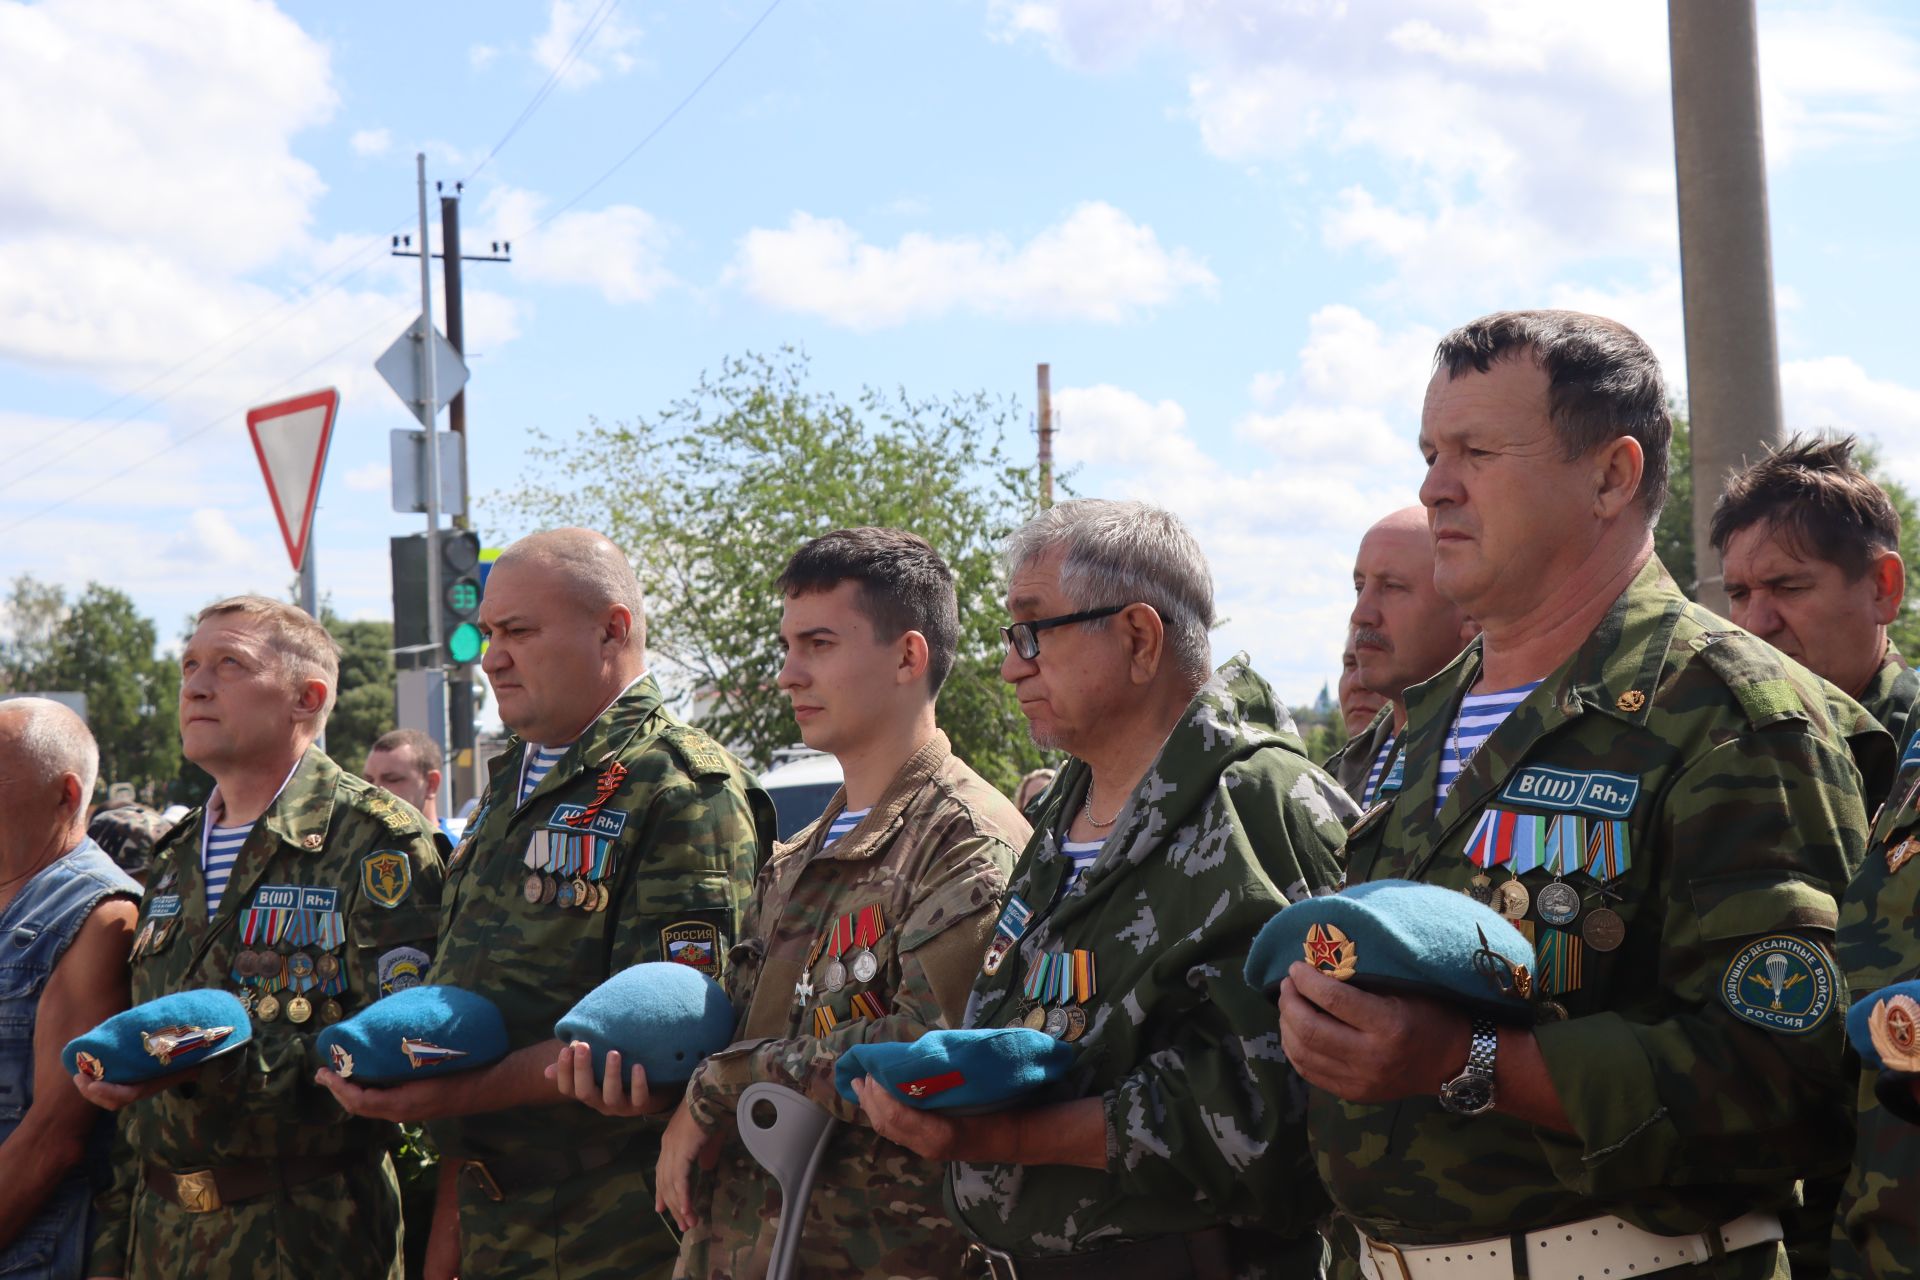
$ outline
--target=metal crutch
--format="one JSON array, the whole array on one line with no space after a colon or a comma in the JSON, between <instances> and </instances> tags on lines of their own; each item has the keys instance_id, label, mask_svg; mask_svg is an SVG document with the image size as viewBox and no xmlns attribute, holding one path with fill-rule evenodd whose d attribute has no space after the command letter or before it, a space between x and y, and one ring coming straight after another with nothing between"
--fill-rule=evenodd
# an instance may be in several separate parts
<instances>
[{"instance_id":1,"label":"metal crutch","mask_svg":"<svg viewBox=\"0 0 1920 1280\"><path fill-rule=\"evenodd\" d=\"M750 1154L775 1177L781 1191L781 1209L766 1280L791 1280L812 1187L838 1121L829 1112L798 1091L762 1081L748 1086L735 1106L739 1133Z\"/></svg>"}]
</instances>

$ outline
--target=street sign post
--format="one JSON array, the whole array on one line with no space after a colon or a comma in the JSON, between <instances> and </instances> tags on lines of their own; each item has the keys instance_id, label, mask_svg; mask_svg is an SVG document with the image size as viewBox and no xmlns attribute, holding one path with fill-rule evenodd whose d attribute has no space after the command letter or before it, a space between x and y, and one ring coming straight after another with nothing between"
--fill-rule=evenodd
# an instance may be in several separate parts
<instances>
[{"instance_id":1,"label":"street sign post","mask_svg":"<svg viewBox=\"0 0 1920 1280\"><path fill-rule=\"evenodd\" d=\"M248 410L247 427L292 564L302 577L302 607L317 618L317 579L311 545L312 525L339 403L339 392L331 388Z\"/></svg>"}]
</instances>

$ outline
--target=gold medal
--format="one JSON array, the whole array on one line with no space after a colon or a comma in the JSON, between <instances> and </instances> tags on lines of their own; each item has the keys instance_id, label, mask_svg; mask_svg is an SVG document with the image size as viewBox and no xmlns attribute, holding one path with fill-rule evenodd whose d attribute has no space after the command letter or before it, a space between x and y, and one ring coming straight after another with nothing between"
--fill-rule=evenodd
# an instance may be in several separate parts
<instances>
[{"instance_id":1,"label":"gold medal","mask_svg":"<svg viewBox=\"0 0 1920 1280\"><path fill-rule=\"evenodd\" d=\"M556 901L560 886L558 879L550 874L542 873L542 891L540 900L541 904L550 904Z\"/></svg>"},{"instance_id":2,"label":"gold medal","mask_svg":"<svg viewBox=\"0 0 1920 1280\"><path fill-rule=\"evenodd\" d=\"M1066 1009L1066 1028L1061 1038L1068 1043L1077 1041L1085 1034L1089 1024L1088 1016L1082 1006L1075 1004Z\"/></svg>"},{"instance_id":3,"label":"gold medal","mask_svg":"<svg viewBox=\"0 0 1920 1280\"><path fill-rule=\"evenodd\" d=\"M1491 904L1493 895L1491 878L1484 871L1477 874L1470 880L1466 893L1476 901L1484 905Z\"/></svg>"},{"instance_id":4,"label":"gold medal","mask_svg":"<svg viewBox=\"0 0 1920 1280\"><path fill-rule=\"evenodd\" d=\"M590 902L597 900L597 894L593 893L592 888L583 877L576 876L569 882L573 890L572 906L585 910L591 910Z\"/></svg>"},{"instance_id":5,"label":"gold medal","mask_svg":"<svg viewBox=\"0 0 1920 1280\"><path fill-rule=\"evenodd\" d=\"M260 1021L270 1023L276 1020L279 1016L281 1007L278 998L270 992L261 996L254 1011Z\"/></svg>"},{"instance_id":6,"label":"gold medal","mask_svg":"<svg viewBox=\"0 0 1920 1280\"><path fill-rule=\"evenodd\" d=\"M311 1018L313 1011L311 1003L305 995L296 995L286 1003L286 1014L289 1020L296 1024L304 1024Z\"/></svg>"},{"instance_id":7,"label":"gold medal","mask_svg":"<svg viewBox=\"0 0 1920 1280\"><path fill-rule=\"evenodd\" d=\"M343 1008L336 999L328 998L321 1003L320 1012L323 1023L332 1024L341 1021L344 1016Z\"/></svg>"},{"instance_id":8,"label":"gold medal","mask_svg":"<svg viewBox=\"0 0 1920 1280\"><path fill-rule=\"evenodd\" d=\"M1495 894L1494 904L1501 915L1510 920L1518 920L1525 917L1531 904L1531 895L1522 881L1516 877L1502 883Z\"/></svg>"},{"instance_id":9,"label":"gold medal","mask_svg":"<svg viewBox=\"0 0 1920 1280\"><path fill-rule=\"evenodd\" d=\"M1038 1031L1044 1030L1047 1019L1047 1011L1043 1006L1036 1004L1027 1010L1021 1020L1021 1024L1029 1029Z\"/></svg>"},{"instance_id":10,"label":"gold medal","mask_svg":"<svg viewBox=\"0 0 1920 1280\"><path fill-rule=\"evenodd\" d=\"M338 958L330 953L319 956L315 963L316 972L323 979L329 980L337 976L340 970L340 964Z\"/></svg>"}]
</instances>

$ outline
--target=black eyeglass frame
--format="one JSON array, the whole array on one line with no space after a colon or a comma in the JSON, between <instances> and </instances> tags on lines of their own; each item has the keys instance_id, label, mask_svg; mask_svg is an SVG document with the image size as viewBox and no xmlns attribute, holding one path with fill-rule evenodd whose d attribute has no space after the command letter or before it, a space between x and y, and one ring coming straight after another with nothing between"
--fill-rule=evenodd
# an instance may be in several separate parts
<instances>
[{"instance_id":1,"label":"black eyeglass frame","mask_svg":"<svg viewBox=\"0 0 1920 1280\"><path fill-rule=\"evenodd\" d=\"M1110 617L1123 611L1131 605L1124 604L1087 610L1029 622L1018 622L1000 628L1007 645L1017 655L1025 661L1035 661L1040 653L1038 633L1050 629Z\"/></svg>"}]
</instances>

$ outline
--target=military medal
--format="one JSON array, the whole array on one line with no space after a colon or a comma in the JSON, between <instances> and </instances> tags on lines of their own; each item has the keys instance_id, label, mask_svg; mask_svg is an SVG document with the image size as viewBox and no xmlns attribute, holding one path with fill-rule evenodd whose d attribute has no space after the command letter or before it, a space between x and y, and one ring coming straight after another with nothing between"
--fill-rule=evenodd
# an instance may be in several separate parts
<instances>
[{"instance_id":1,"label":"military medal","mask_svg":"<svg viewBox=\"0 0 1920 1280\"><path fill-rule=\"evenodd\" d=\"M1049 1036L1057 1040L1064 1039L1068 1025L1068 1016L1064 1006L1056 1006L1046 1012L1041 1029Z\"/></svg>"},{"instance_id":2,"label":"military medal","mask_svg":"<svg viewBox=\"0 0 1920 1280\"><path fill-rule=\"evenodd\" d=\"M1531 896L1525 885L1516 877L1503 882L1494 895L1494 903L1501 915L1510 920L1519 920L1525 917L1531 904Z\"/></svg>"},{"instance_id":3,"label":"military medal","mask_svg":"<svg viewBox=\"0 0 1920 1280\"><path fill-rule=\"evenodd\" d=\"M143 927L137 938L131 953L132 959L139 959L145 955L152 941L155 929L155 924L150 918Z\"/></svg>"},{"instance_id":4,"label":"military medal","mask_svg":"<svg viewBox=\"0 0 1920 1280\"><path fill-rule=\"evenodd\" d=\"M531 871L527 876L523 884L522 890L524 899L530 904L537 904L541 902L545 886L544 876L539 871Z\"/></svg>"},{"instance_id":5,"label":"military medal","mask_svg":"<svg viewBox=\"0 0 1920 1280\"><path fill-rule=\"evenodd\" d=\"M873 991L863 991L852 996L849 1002L852 1012L859 1017L872 1020L877 1020L885 1015L885 1010L878 996Z\"/></svg>"},{"instance_id":6,"label":"military medal","mask_svg":"<svg viewBox=\"0 0 1920 1280\"><path fill-rule=\"evenodd\" d=\"M1085 1009L1079 1003L1066 1008L1066 1027L1060 1038L1070 1043L1079 1040L1086 1032L1089 1022Z\"/></svg>"},{"instance_id":7,"label":"military medal","mask_svg":"<svg viewBox=\"0 0 1920 1280\"><path fill-rule=\"evenodd\" d=\"M586 909L590 898L597 898L597 894L591 893L588 883L584 878L576 874L569 882L572 892L572 906ZM562 906L569 905L562 902Z\"/></svg>"},{"instance_id":8,"label":"military medal","mask_svg":"<svg viewBox=\"0 0 1920 1280\"><path fill-rule=\"evenodd\" d=\"M1047 1011L1043 1006L1036 1004L1028 1008L1021 1020L1023 1026L1036 1031L1044 1030L1047 1018Z\"/></svg>"},{"instance_id":9,"label":"military medal","mask_svg":"<svg viewBox=\"0 0 1920 1280\"><path fill-rule=\"evenodd\" d=\"M826 942L824 933L816 939L801 969L801 975L794 988L796 1008L804 1009L817 993L811 979L812 971Z\"/></svg>"},{"instance_id":10,"label":"military medal","mask_svg":"<svg viewBox=\"0 0 1920 1280\"><path fill-rule=\"evenodd\" d=\"M289 1020L297 1024L304 1024L311 1018L313 1010L310 1002L304 994L294 996L286 1003L286 1013Z\"/></svg>"},{"instance_id":11,"label":"military medal","mask_svg":"<svg viewBox=\"0 0 1920 1280\"><path fill-rule=\"evenodd\" d=\"M983 972L990 976L997 972L1006 957L1024 934L1033 912L1017 894L1010 893L996 924L995 934L983 959Z\"/></svg>"},{"instance_id":12,"label":"military medal","mask_svg":"<svg viewBox=\"0 0 1920 1280\"><path fill-rule=\"evenodd\" d=\"M1537 1021L1544 1022L1563 1021L1567 1019L1569 1015L1567 1009L1557 1001L1548 999L1537 1002L1533 1007Z\"/></svg>"},{"instance_id":13,"label":"military medal","mask_svg":"<svg viewBox=\"0 0 1920 1280\"><path fill-rule=\"evenodd\" d=\"M289 956L287 966L289 978L296 984L311 980L315 972L315 963L311 955L303 951L296 951Z\"/></svg>"},{"instance_id":14,"label":"military medal","mask_svg":"<svg viewBox=\"0 0 1920 1280\"><path fill-rule=\"evenodd\" d=\"M1898 871L1920 851L1920 837L1910 836L1897 844L1889 844L1885 854L1889 875Z\"/></svg>"},{"instance_id":15,"label":"military medal","mask_svg":"<svg viewBox=\"0 0 1920 1280\"><path fill-rule=\"evenodd\" d=\"M320 1012L322 1022L329 1025L341 1021L344 1016L343 1008L336 999L328 998L321 1003Z\"/></svg>"},{"instance_id":16,"label":"military medal","mask_svg":"<svg viewBox=\"0 0 1920 1280\"><path fill-rule=\"evenodd\" d=\"M280 1002L271 991L262 993L255 1007L255 1015L263 1022L271 1023L276 1020L280 1012Z\"/></svg>"},{"instance_id":17,"label":"military medal","mask_svg":"<svg viewBox=\"0 0 1920 1280\"><path fill-rule=\"evenodd\" d=\"M1493 895L1491 879L1484 872L1475 875L1470 880L1466 892L1477 902L1482 904L1491 905Z\"/></svg>"},{"instance_id":18,"label":"military medal","mask_svg":"<svg viewBox=\"0 0 1920 1280\"><path fill-rule=\"evenodd\" d=\"M856 950L852 955L849 968L855 980L864 984L871 981L878 975L879 961L872 948L886 930L878 903L863 907L859 913L855 937Z\"/></svg>"},{"instance_id":19,"label":"military medal","mask_svg":"<svg viewBox=\"0 0 1920 1280\"><path fill-rule=\"evenodd\" d=\"M1541 921L1558 926L1568 924L1578 916L1581 904L1580 894L1573 886L1557 879L1541 888L1535 901Z\"/></svg>"},{"instance_id":20,"label":"military medal","mask_svg":"<svg viewBox=\"0 0 1920 1280\"><path fill-rule=\"evenodd\" d=\"M1610 908L1603 906L1588 914L1582 925L1581 933L1588 945L1598 952L1610 952L1618 948L1624 940L1626 929L1623 918Z\"/></svg>"},{"instance_id":21,"label":"military medal","mask_svg":"<svg viewBox=\"0 0 1920 1280\"><path fill-rule=\"evenodd\" d=\"M339 959L330 952L319 957L315 964L315 972L323 979L330 979L338 975L340 971Z\"/></svg>"},{"instance_id":22,"label":"military medal","mask_svg":"<svg viewBox=\"0 0 1920 1280\"><path fill-rule=\"evenodd\" d=\"M832 926L830 939L827 946L829 960L823 979L827 991L835 994L846 986L848 978L848 969L841 957L851 943L853 931L853 917L849 914L838 918Z\"/></svg>"}]
</instances>

